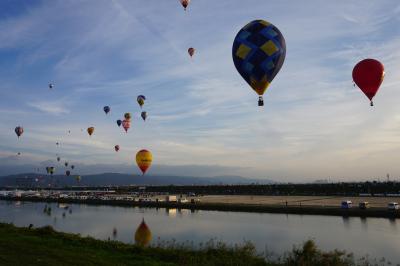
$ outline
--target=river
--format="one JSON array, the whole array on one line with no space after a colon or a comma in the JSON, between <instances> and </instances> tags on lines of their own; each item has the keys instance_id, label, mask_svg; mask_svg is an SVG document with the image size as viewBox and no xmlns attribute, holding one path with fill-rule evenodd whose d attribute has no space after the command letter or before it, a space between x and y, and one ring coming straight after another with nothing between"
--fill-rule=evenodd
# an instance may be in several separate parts
<instances>
[{"instance_id":1,"label":"river","mask_svg":"<svg viewBox=\"0 0 400 266\"><path fill-rule=\"evenodd\" d=\"M50 225L59 231L75 233L100 239L114 239L113 228L118 229L115 239L132 244L135 231L143 217L153 233L153 242L162 241L193 242L194 245L213 239L222 241L229 244L237 244L247 240L251 241L256 247L258 251L280 255L308 239L313 239L323 250L343 249L354 253L357 258L368 254L370 258L379 258L384 257L393 263L400 263L400 220L380 218L349 218L333 216L297 215L207 211L197 211L168 209L116 207L112 206L96 206L81 204L70 204L71 213L67 210L58 207L58 203L46 204L53 208L50 216L42 212L46 203L0 201L0 222L13 223L18 226L28 226L31 222L35 227Z\"/></svg>"}]
</instances>

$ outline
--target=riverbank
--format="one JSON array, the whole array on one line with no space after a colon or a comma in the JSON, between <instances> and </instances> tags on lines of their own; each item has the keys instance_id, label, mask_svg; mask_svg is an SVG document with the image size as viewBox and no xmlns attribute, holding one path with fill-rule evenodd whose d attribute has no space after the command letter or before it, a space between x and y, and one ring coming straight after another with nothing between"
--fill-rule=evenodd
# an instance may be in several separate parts
<instances>
[{"instance_id":1,"label":"riverbank","mask_svg":"<svg viewBox=\"0 0 400 266\"><path fill-rule=\"evenodd\" d=\"M383 207L373 207L366 209L360 209L357 207L346 209L329 205L291 204L270 204L264 203L260 204L255 201L252 203L239 203L239 201L222 201L218 202L214 201L204 201L192 203L166 202L146 202L119 200L109 200L87 199L83 200L79 199L47 198L23 197L0 197L0 200L27 201L36 202L47 202L70 203L96 205L105 205L131 207L156 208L179 209L188 209L192 211L198 210L221 211L244 212L267 213L293 214L306 215L325 215L332 216L365 217L386 218L393 219L400 218L400 210L393 211ZM340 202L340 198L336 198L335 201Z\"/></svg>"},{"instance_id":2,"label":"riverbank","mask_svg":"<svg viewBox=\"0 0 400 266\"><path fill-rule=\"evenodd\" d=\"M0 265L8 266L15 265L86 265L138 265L142 266L159 265L216 265L281 266L298 266L300 261L304 265L326 265L337 266L376 265L364 258L355 261L352 255L339 251L324 252L318 249L314 242L310 240L275 260L271 260L260 254L256 254L254 246L248 242L242 245L228 246L220 242L210 241L199 247L195 248L189 245L172 243L166 244L154 244L146 248L131 244L125 244L121 242L97 240L90 237L82 237L76 234L57 232L50 226L39 228L23 228L8 224L0 223Z\"/></svg>"},{"instance_id":3,"label":"riverbank","mask_svg":"<svg viewBox=\"0 0 400 266\"><path fill-rule=\"evenodd\" d=\"M115 241L104 241L98 240L88 237L83 238L78 235L58 232L54 231L51 227L47 227L35 229L21 228L8 224L0 224L0 265L76 265L138 265L142 266L151 265L239 265L242 263L246 265L270 265L261 257L256 255L254 249L251 245L244 245L240 247L234 247L230 248L222 245L196 250L181 246L171 247L173 246L157 246L146 248L135 245L126 244Z\"/></svg>"}]
</instances>

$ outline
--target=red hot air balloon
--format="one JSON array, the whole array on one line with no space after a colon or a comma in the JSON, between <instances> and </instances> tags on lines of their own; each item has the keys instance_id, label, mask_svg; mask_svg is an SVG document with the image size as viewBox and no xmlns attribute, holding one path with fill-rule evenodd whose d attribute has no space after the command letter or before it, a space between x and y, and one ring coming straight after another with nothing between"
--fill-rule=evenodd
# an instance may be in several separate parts
<instances>
[{"instance_id":1,"label":"red hot air balloon","mask_svg":"<svg viewBox=\"0 0 400 266\"><path fill-rule=\"evenodd\" d=\"M126 132L127 134L127 132L130 127L130 120L125 119L122 121L122 125L124 129Z\"/></svg>"},{"instance_id":2,"label":"red hot air balloon","mask_svg":"<svg viewBox=\"0 0 400 266\"><path fill-rule=\"evenodd\" d=\"M18 138L22 135L24 131L22 127L21 126L17 126L15 129L15 132L18 137Z\"/></svg>"},{"instance_id":3,"label":"red hot air balloon","mask_svg":"<svg viewBox=\"0 0 400 266\"><path fill-rule=\"evenodd\" d=\"M186 11L186 9L188 6L190 2L190 0L180 0L181 5L183 6L185 11Z\"/></svg>"},{"instance_id":4,"label":"red hot air balloon","mask_svg":"<svg viewBox=\"0 0 400 266\"><path fill-rule=\"evenodd\" d=\"M363 92L369 99L371 103L371 106L373 106L373 98L376 94L380 86L383 81L385 73L383 64L377 60L373 59L364 59L358 63L354 68L352 74L353 79L355 83Z\"/></svg>"},{"instance_id":5,"label":"red hot air balloon","mask_svg":"<svg viewBox=\"0 0 400 266\"><path fill-rule=\"evenodd\" d=\"M192 47L191 46L188 50L188 55L189 53L190 57L194 57L193 56L195 52L195 49Z\"/></svg>"},{"instance_id":6,"label":"red hot air balloon","mask_svg":"<svg viewBox=\"0 0 400 266\"><path fill-rule=\"evenodd\" d=\"M115 145L115 147L114 147L116 152L118 152L120 150L120 146L119 145Z\"/></svg>"}]
</instances>

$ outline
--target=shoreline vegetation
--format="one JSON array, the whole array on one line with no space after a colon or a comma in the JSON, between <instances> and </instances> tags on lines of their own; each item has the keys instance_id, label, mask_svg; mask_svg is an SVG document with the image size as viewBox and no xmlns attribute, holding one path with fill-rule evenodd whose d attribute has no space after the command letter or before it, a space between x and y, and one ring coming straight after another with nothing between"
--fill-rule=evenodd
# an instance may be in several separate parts
<instances>
[{"instance_id":1,"label":"shoreline vegetation","mask_svg":"<svg viewBox=\"0 0 400 266\"><path fill-rule=\"evenodd\" d=\"M97 240L91 237L83 237L78 234L63 233L55 231L51 226L36 228L17 227L11 224L0 223L0 265L119 265L237 265L296 266L319 265L346 266L393 265L383 259L371 261L367 258L361 258L356 261L351 253L336 250L328 252L321 251L311 239L307 241L278 258L272 259L264 254L257 254L254 246L249 241L242 244L230 246L223 243L211 240L196 247L190 242L179 244L174 241L168 242L159 241L149 247L143 247L136 245L107 240Z\"/></svg>"},{"instance_id":2,"label":"shoreline vegetation","mask_svg":"<svg viewBox=\"0 0 400 266\"><path fill-rule=\"evenodd\" d=\"M111 206L132 207L147 208L188 209L192 211L198 210L219 211L244 212L267 213L292 214L305 215L322 215L333 216L356 217L360 217L365 218L370 217L395 219L400 218L400 210L388 210L387 208L377 207L373 207L366 209L359 209L357 206L349 209L343 209L339 207L327 206L314 206L310 205L298 206L287 206L275 204L251 204L229 203L199 202L194 203L164 202L145 202L120 200L72 199L64 199L25 197L8 197L0 196L0 200L36 202L51 202L77 204L100 205Z\"/></svg>"}]
</instances>

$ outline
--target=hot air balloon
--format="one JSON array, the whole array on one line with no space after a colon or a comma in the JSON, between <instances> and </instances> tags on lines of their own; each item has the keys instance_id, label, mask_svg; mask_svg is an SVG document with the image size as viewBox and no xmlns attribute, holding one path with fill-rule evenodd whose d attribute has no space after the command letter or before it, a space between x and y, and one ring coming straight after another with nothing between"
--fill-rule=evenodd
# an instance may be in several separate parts
<instances>
[{"instance_id":1,"label":"hot air balloon","mask_svg":"<svg viewBox=\"0 0 400 266\"><path fill-rule=\"evenodd\" d=\"M74 169L76 167L73 165L71 165L71 169Z\"/></svg>"},{"instance_id":2,"label":"hot air balloon","mask_svg":"<svg viewBox=\"0 0 400 266\"><path fill-rule=\"evenodd\" d=\"M48 85L49 89L53 89L54 87L55 86L51 83Z\"/></svg>"},{"instance_id":3,"label":"hot air balloon","mask_svg":"<svg viewBox=\"0 0 400 266\"><path fill-rule=\"evenodd\" d=\"M57 157L57 161L60 162L60 157Z\"/></svg>"},{"instance_id":4,"label":"hot air balloon","mask_svg":"<svg viewBox=\"0 0 400 266\"><path fill-rule=\"evenodd\" d=\"M68 166L68 162L66 162L64 164L66 168Z\"/></svg>"},{"instance_id":5,"label":"hot air balloon","mask_svg":"<svg viewBox=\"0 0 400 266\"><path fill-rule=\"evenodd\" d=\"M137 101L141 108L143 106L146 99L144 95L141 95L137 96Z\"/></svg>"},{"instance_id":6,"label":"hot air balloon","mask_svg":"<svg viewBox=\"0 0 400 266\"><path fill-rule=\"evenodd\" d=\"M48 175L49 174L53 175L55 171L55 168L53 167L46 167L46 171Z\"/></svg>"},{"instance_id":7,"label":"hot air balloon","mask_svg":"<svg viewBox=\"0 0 400 266\"><path fill-rule=\"evenodd\" d=\"M141 111L141 116L144 121L146 120L147 116L147 112L143 111L142 113Z\"/></svg>"},{"instance_id":8,"label":"hot air balloon","mask_svg":"<svg viewBox=\"0 0 400 266\"><path fill-rule=\"evenodd\" d=\"M147 246L150 242L152 238L152 234L150 230L144 220L144 218L141 223L137 229L135 233L135 243L138 245L143 246Z\"/></svg>"},{"instance_id":9,"label":"hot air balloon","mask_svg":"<svg viewBox=\"0 0 400 266\"><path fill-rule=\"evenodd\" d=\"M19 156L22 154L19 152L16 154Z\"/></svg>"},{"instance_id":10,"label":"hot air balloon","mask_svg":"<svg viewBox=\"0 0 400 266\"><path fill-rule=\"evenodd\" d=\"M56 142L56 145L59 146L59 142Z\"/></svg>"},{"instance_id":11,"label":"hot air balloon","mask_svg":"<svg viewBox=\"0 0 400 266\"><path fill-rule=\"evenodd\" d=\"M138 166L141 170L144 176L145 173L151 165L152 161L152 155L150 151L144 149L137 152L136 157L136 161Z\"/></svg>"},{"instance_id":12,"label":"hot air balloon","mask_svg":"<svg viewBox=\"0 0 400 266\"><path fill-rule=\"evenodd\" d=\"M286 47L285 40L279 29L269 22L261 20L254 20L242 28L235 37L232 50L232 55L235 67L240 74L259 96L258 106L263 106L264 105L262 96L283 65L286 53Z\"/></svg>"},{"instance_id":13,"label":"hot air balloon","mask_svg":"<svg viewBox=\"0 0 400 266\"><path fill-rule=\"evenodd\" d=\"M67 177L68 176L70 176L70 171L68 169L66 172Z\"/></svg>"},{"instance_id":14,"label":"hot air balloon","mask_svg":"<svg viewBox=\"0 0 400 266\"><path fill-rule=\"evenodd\" d=\"M116 122L119 128L121 126L122 122L121 120L117 120Z\"/></svg>"},{"instance_id":15,"label":"hot air balloon","mask_svg":"<svg viewBox=\"0 0 400 266\"><path fill-rule=\"evenodd\" d=\"M354 81L357 85L368 98L370 101L370 105L373 106L373 98L376 94L379 88L383 81L385 73L383 64L377 60L373 59L365 59L356 64L353 70L352 75Z\"/></svg>"},{"instance_id":16,"label":"hot air balloon","mask_svg":"<svg viewBox=\"0 0 400 266\"><path fill-rule=\"evenodd\" d=\"M188 6L190 2L190 0L180 0L180 2L186 12L186 9Z\"/></svg>"},{"instance_id":17,"label":"hot air balloon","mask_svg":"<svg viewBox=\"0 0 400 266\"><path fill-rule=\"evenodd\" d=\"M131 114L129 113L125 113L124 116L126 120L130 121L131 119Z\"/></svg>"},{"instance_id":18,"label":"hot air balloon","mask_svg":"<svg viewBox=\"0 0 400 266\"><path fill-rule=\"evenodd\" d=\"M103 109L106 114L108 114L110 111L111 110L109 106L104 106L104 108Z\"/></svg>"},{"instance_id":19,"label":"hot air balloon","mask_svg":"<svg viewBox=\"0 0 400 266\"><path fill-rule=\"evenodd\" d=\"M21 126L17 126L15 129L15 132L18 138L22 135L24 131L22 127Z\"/></svg>"},{"instance_id":20,"label":"hot air balloon","mask_svg":"<svg viewBox=\"0 0 400 266\"><path fill-rule=\"evenodd\" d=\"M94 132L95 128L93 127L89 127L87 130L87 131L90 137Z\"/></svg>"},{"instance_id":21,"label":"hot air balloon","mask_svg":"<svg viewBox=\"0 0 400 266\"><path fill-rule=\"evenodd\" d=\"M120 150L120 146L119 145L115 145L115 147L114 147L116 152L118 152Z\"/></svg>"},{"instance_id":22,"label":"hot air balloon","mask_svg":"<svg viewBox=\"0 0 400 266\"><path fill-rule=\"evenodd\" d=\"M195 52L195 49L191 47L188 49L188 55L189 53L190 57L194 57L193 56Z\"/></svg>"},{"instance_id":23,"label":"hot air balloon","mask_svg":"<svg viewBox=\"0 0 400 266\"><path fill-rule=\"evenodd\" d=\"M122 125L124 129L126 132L126 134L128 130L130 127L130 123L132 123L128 120L123 120Z\"/></svg>"}]
</instances>

